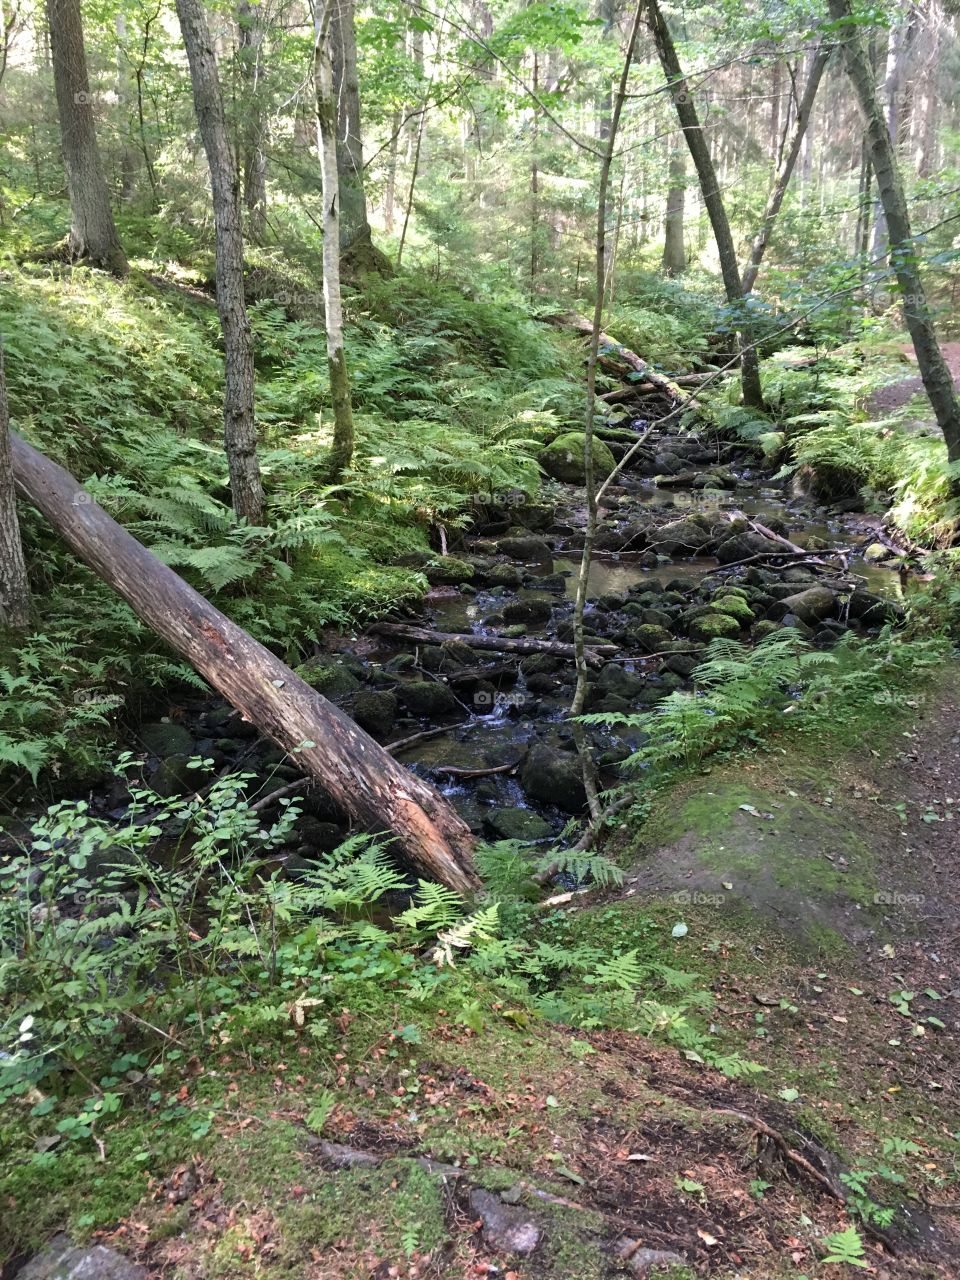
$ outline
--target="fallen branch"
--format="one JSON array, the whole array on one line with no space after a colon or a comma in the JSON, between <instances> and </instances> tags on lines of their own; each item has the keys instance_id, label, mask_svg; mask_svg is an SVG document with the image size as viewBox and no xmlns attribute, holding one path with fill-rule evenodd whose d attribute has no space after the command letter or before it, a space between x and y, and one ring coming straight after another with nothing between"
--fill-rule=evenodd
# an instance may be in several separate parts
<instances>
[{"instance_id":1,"label":"fallen branch","mask_svg":"<svg viewBox=\"0 0 960 1280\"><path fill-rule=\"evenodd\" d=\"M431 767L433 772L456 778L471 779L511 772L518 767L519 761L514 761L503 765L475 768L469 768L444 765Z\"/></svg>"},{"instance_id":2,"label":"fallen branch","mask_svg":"<svg viewBox=\"0 0 960 1280\"><path fill-rule=\"evenodd\" d=\"M527 638L509 638L493 635L477 635L470 633L448 633L396 623L376 623L369 629L372 633L391 636L416 642L440 645L450 642L461 643L476 649L528 654L543 653L571 659L576 658L574 645L560 642ZM601 666L607 657L617 652L617 646L609 644L589 646L588 660L592 666Z\"/></svg>"}]
</instances>

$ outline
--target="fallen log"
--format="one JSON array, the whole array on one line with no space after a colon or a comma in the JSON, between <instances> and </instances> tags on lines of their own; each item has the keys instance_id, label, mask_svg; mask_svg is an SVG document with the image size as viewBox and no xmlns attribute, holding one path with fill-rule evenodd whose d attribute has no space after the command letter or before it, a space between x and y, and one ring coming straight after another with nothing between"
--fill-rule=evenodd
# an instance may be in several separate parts
<instances>
[{"instance_id":1,"label":"fallen log","mask_svg":"<svg viewBox=\"0 0 960 1280\"><path fill-rule=\"evenodd\" d=\"M627 402L635 398L640 398L665 391L662 386L649 381L632 383L625 387L601 394L598 398L602 402L610 404ZM677 376L672 382L679 387L697 387L717 374L690 374Z\"/></svg>"},{"instance_id":2,"label":"fallen log","mask_svg":"<svg viewBox=\"0 0 960 1280\"><path fill-rule=\"evenodd\" d=\"M399 623L375 623L368 629L373 633L427 644L440 645L449 642L461 643L476 649L519 653L524 654L545 653L574 660L575 656L574 645L561 642L526 638L508 638L495 635L476 635L472 633L446 633ZM594 666L601 666L607 658L618 652L617 646L610 644L588 646L588 662Z\"/></svg>"},{"instance_id":3,"label":"fallen log","mask_svg":"<svg viewBox=\"0 0 960 1280\"><path fill-rule=\"evenodd\" d=\"M121 596L141 618L251 722L323 785L335 803L366 829L394 835L400 856L417 872L464 894L480 884L473 865L474 838L469 828L437 790L407 771L380 745L255 639L227 618L109 516L68 472L11 432L12 459L17 490L43 514L73 551Z\"/></svg>"},{"instance_id":4,"label":"fallen log","mask_svg":"<svg viewBox=\"0 0 960 1280\"><path fill-rule=\"evenodd\" d=\"M638 355L608 334L601 332L599 336L600 358L601 365L610 360L610 352L622 364L643 375L650 384L669 395L676 403L693 407L697 404L695 399L676 382L658 373ZM572 329L588 336L593 330L592 321L576 313L568 313L564 315L544 317L548 323Z\"/></svg>"}]
</instances>

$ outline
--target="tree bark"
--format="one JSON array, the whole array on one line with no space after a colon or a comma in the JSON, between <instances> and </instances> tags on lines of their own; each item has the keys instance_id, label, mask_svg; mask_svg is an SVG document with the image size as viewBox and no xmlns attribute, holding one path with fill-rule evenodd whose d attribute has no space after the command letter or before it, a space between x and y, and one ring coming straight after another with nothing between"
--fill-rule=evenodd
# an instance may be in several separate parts
<instances>
[{"instance_id":1,"label":"tree bark","mask_svg":"<svg viewBox=\"0 0 960 1280\"><path fill-rule=\"evenodd\" d=\"M71 216L71 226L66 245L67 256L72 260L85 260L119 275L124 275L129 267L116 230L97 141L85 53L79 0L47 0L47 6L55 87Z\"/></svg>"},{"instance_id":2,"label":"tree bark","mask_svg":"<svg viewBox=\"0 0 960 1280\"><path fill-rule=\"evenodd\" d=\"M649 22L660 61L669 86L677 113L698 177L703 199L715 236L723 281L728 302L733 307L739 306L745 298L735 246L714 166L692 94L682 71L673 41L657 0L646 0ZM749 332L745 327L739 337L741 361L741 380L743 401L748 406L763 408L758 354L751 342Z\"/></svg>"},{"instance_id":3,"label":"tree bark","mask_svg":"<svg viewBox=\"0 0 960 1280\"><path fill-rule=\"evenodd\" d=\"M263 245L266 234L267 198L266 190L265 117L260 93L261 53L264 35L261 4L253 5L250 0L240 0L237 10L238 38L238 57L241 81L245 91L242 152L243 172L243 199L247 212L248 233L252 244Z\"/></svg>"},{"instance_id":4,"label":"tree bark","mask_svg":"<svg viewBox=\"0 0 960 1280\"><path fill-rule=\"evenodd\" d=\"M305 772L318 779L336 803L368 830L393 834L405 861L419 873L438 879L460 893L468 893L479 884L472 863L473 838L469 828L436 790L400 767L385 750L260 643L228 619L112 519L89 496L67 472L14 434L11 438L15 480L22 494L40 510L74 552L116 591L136 613L252 723L297 760Z\"/></svg>"},{"instance_id":5,"label":"tree bark","mask_svg":"<svg viewBox=\"0 0 960 1280\"><path fill-rule=\"evenodd\" d=\"M323 200L323 285L328 372L334 421L333 436L327 471L328 482L335 483L352 461L354 446L354 426L350 388L344 349L342 302L340 274L340 203L337 149L337 119L330 34L332 14L338 0L324 0L323 7L315 10L314 78Z\"/></svg>"},{"instance_id":6,"label":"tree bark","mask_svg":"<svg viewBox=\"0 0 960 1280\"><path fill-rule=\"evenodd\" d=\"M951 463L960 462L960 409L952 378L939 345L919 269L919 262L894 144L878 98L870 64L851 14L849 0L829 0L830 14L835 23L844 24L840 36L847 69L864 121L879 193L886 220L891 261L902 298L905 321L913 343L922 380L947 446L948 458ZM955 478L951 483L951 493L958 495L960 484Z\"/></svg>"},{"instance_id":7,"label":"tree bark","mask_svg":"<svg viewBox=\"0 0 960 1280\"><path fill-rule=\"evenodd\" d=\"M664 247L662 261L662 272L671 278L681 275L686 271L686 259L684 235L685 175L685 152L680 145L671 149L669 161L669 182L664 229Z\"/></svg>"},{"instance_id":8,"label":"tree bark","mask_svg":"<svg viewBox=\"0 0 960 1280\"><path fill-rule=\"evenodd\" d=\"M242 225L239 174L228 138L216 57L201 0L175 0L190 69L196 116L209 166L216 238L216 294L225 352L224 438L233 505L236 514L255 526L264 524L264 499L257 452L257 439L254 415L254 366L252 340L244 298Z\"/></svg>"},{"instance_id":9,"label":"tree bark","mask_svg":"<svg viewBox=\"0 0 960 1280\"><path fill-rule=\"evenodd\" d=\"M798 105L792 138L780 161L758 231L753 241L748 264L743 274L742 283L744 294L752 291L767 246L786 194L808 125L816 96L831 50L821 46L814 54L805 86Z\"/></svg>"},{"instance_id":10,"label":"tree bark","mask_svg":"<svg viewBox=\"0 0 960 1280\"><path fill-rule=\"evenodd\" d=\"M29 623L30 591L17 514L10 434L8 401L6 390L2 341L0 343L0 629L7 628L14 631L25 631Z\"/></svg>"},{"instance_id":11,"label":"tree bark","mask_svg":"<svg viewBox=\"0 0 960 1280\"><path fill-rule=\"evenodd\" d=\"M354 1L340 0L333 7L330 23L330 39L334 96L337 106L337 159L340 196L340 216L339 239L342 250L362 241L370 241L371 235L365 196L360 93L358 75Z\"/></svg>"}]
</instances>

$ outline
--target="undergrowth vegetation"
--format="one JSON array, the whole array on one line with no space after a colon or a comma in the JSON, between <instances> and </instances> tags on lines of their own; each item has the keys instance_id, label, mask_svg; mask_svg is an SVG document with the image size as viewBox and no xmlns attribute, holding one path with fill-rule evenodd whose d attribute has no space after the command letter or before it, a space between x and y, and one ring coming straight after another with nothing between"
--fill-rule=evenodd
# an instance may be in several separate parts
<instances>
[{"instance_id":1,"label":"undergrowth vegetation","mask_svg":"<svg viewBox=\"0 0 960 1280\"><path fill-rule=\"evenodd\" d=\"M898 685L907 686L940 662L947 646L940 632L908 638L886 627L873 641L845 636L830 653L812 649L798 632L788 627L767 637L752 648L737 641L717 638L710 643L706 659L695 669L693 690L674 690L647 713L596 713L582 717L584 724L625 728L643 733L643 745L624 761L624 768L637 774L641 790L663 786L673 772L699 767L710 755L758 742L773 729L790 726L802 731L822 732L828 724L856 717L864 708L889 703Z\"/></svg>"},{"instance_id":2,"label":"undergrowth vegetation","mask_svg":"<svg viewBox=\"0 0 960 1280\"><path fill-rule=\"evenodd\" d=\"M251 316L257 351L257 404L270 527L256 528L237 521L230 506L221 436L221 361L215 308L199 287L180 288L179 274L133 275L123 283L87 269L11 269L0 302L0 327L5 335L11 416L16 429L71 470L108 512L256 637L294 663L310 652L325 625L352 626L422 592L438 529L462 526L475 498L514 489L533 494L541 481L533 453L577 414L581 392L563 368L561 339L513 305L473 300L451 286L410 277L370 284L349 300L349 339L359 445L353 468L335 488L322 480L332 429L322 316L290 319L287 309L299 295L296 275L260 272ZM198 683L188 666L173 659L101 582L74 559L34 512L25 507L22 524L31 553L37 615L32 635L16 651L0 655L0 765L37 775L103 766L110 719L136 689Z\"/></svg>"},{"instance_id":3,"label":"undergrowth vegetation","mask_svg":"<svg viewBox=\"0 0 960 1280\"><path fill-rule=\"evenodd\" d=\"M711 1003L694 975L669 964L663 927L641 917L607 934L580 931L574 918L538 910L530 900L530 862L512 842L487 847L480 856L490 887L486 896L469 905L443 886L423 881L413 890L383 847L368 837L354 837L309 869L284 877L277 856L299 812L288 800L276 821L265 826L244 795L249 774L227 774L193 797L162 800L133 781L137 762L126 755L117 768L131 779L131 803L121 824L99 820L83 802L61 802L33 825L28 856L10 858L0 872L0 1104L34 1136L89 1144L99 1138L143 1085L204 1044L323 1042L344 1002L388 1003L406 1012L408 1039L418 1034L413 1019L429 1021L441 1007L459 1024L479 1033L506 1003L520 1026L544 1019L586 1029L616 1026L662 1036L736 1077L757 1070L751 1063L713 1048L703 1015ZM388 902L394 914L388 929L381 910Z\"/></svg>"}]
</instances>

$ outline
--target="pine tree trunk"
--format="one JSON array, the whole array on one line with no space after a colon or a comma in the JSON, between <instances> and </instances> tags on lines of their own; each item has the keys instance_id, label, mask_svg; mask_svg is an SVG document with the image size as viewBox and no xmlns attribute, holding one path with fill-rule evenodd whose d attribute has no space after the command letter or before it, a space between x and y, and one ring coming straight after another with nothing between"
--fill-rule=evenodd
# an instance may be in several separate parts
<instances>
[{"instance_id":1,"label":"pine tree trunk","mask_svg":"<svg viewBox=\"0 0 960 1280\"><path fill-rule=\"evenodd\" d=\"M669 184L664 225L664 247L662 261L662 269L665 275L672 277L682 275L686 270L686 258L684 232L685 182L685 152L682 143L670 150L668 177Z\"/></svg>"},{"instance_id":2,"label":"pine tree trunk","mask_svg":"<svg viewBox=\"0 0 960 1280\"><path fill-rule=\"evenodd\" d=\"M261 6L252 4L249 0L240 0L237 10L238 36L238 58L245 99L242 105L244 115L242 156L243 160L243 199L247 212L248 234L252 244L262 245L265 239L267 210L265 138L266 129L263 107L260 99L261 53L264 34L262 24Z\"/></svg>"},{"instance_id":3,"label":"pine tree trunk","mask_svg":"<svg viewBox=\"0 0 960 1280\"><path fill-rule=\"evenodd\" d=\"M196 116L210 171L216 243L216 294L225 352L224 437L233 507L237 515L256 525L264 524L264 498L257 454L257 440L254 413L254 366L252 340L244 299L242 220L239 177L234 155L229 145L216 58L201 0L175 0L190 69Z\"/></svg>"},{"instance_id":4,"label":"pine tree trunk","mask_svg":"<svg viewBox=\"0 0 960 1280\"><path fill-rule=\"evenodd\" d=\"M334 484L351 463L354 449L354 427L350 389L344 350L342 302L340 276L340 207L337 147L337 112L334 88L330 33L333 8L338 0L325 0L323 8L315 11L314 83L315 88L323 201L323 285L329 381L334 420L333 440L328 465L328 481Z\"/></svg>"},{"instance_id":5,"label":"pine tree trunk","mask_svg":"<svg viewBox=\"0 0 960 1280\"><path fill-rule=\"evenodd\" d=\"M17 514L10 431L8 402L6 390L2 343L0 343L0 630L7 628L14 631L25 631L29 623L30 592Z\"/></svg>"},{"instance_id":6,"label":"pine tree trunk","mask_svg":"<svg viewBox=\"0 0 960 1280\"><path fill-rule=\"evenodd\" d=\"M47 0L47 6L54 77L64 161L71 212L71 226L65 247L70 260L84 260L119 275L126 274L128 264L117 234L102 164L97 143L85 53L79 0Z\"/></svg>"},{"instance_id":7,"label":"pine tree trunk","mask_svg":"<svg viewBox=\"0 0 960 1280\"><path fill-rule=\"evenodd\" d=\"M294 757L304 772L318 779L337 805L370 831L393 833L405 862L422 874L439 880L459 892L468 893L478 885L472 862L473 840L470 830L440 793L399 765L390 754L261 644L233 623L106 514L67 472L14 434L11 439L16 484L27 499L38 508L76 554L129 604L133 611L261 731Z\"/></svg>"},{"instance_id":8,"label":"pine tree trunk","mask_svg":"<svg viewBox=\"0 0 960 1280\"><path fill-rule=\"evenodd\" d=\"M330 39L334 96L337 106L337 156L340 199L340 245L343 250L356 243L369 242L371 237L365 196L360 94L358 74L354 0L340 0L333 8L330 24Z\"/></svg>"},{"instance_id":9,"label":"pine tree trunk","mask_svg":"<svg viewBox=\"0 0 960 1280\"><path fill-rule=\"evenodd\" d=\"M960 462L960 409L952 378L939 346L919 269L916 243L913 238L894 142L877 95L872 70L857 29L852 23L849 0L829 0L829 11L834 22L846 24L840 34L847 69L865 125L880 199L886 220L890 256L903 304L904 316L914 347L922 380L947 446L949 461ZM955 479L951 486L955 495L960 487Z\"/></svg>"},{"instance_id":10,"label":"pine tree trunk","mask_svg":"<svg viewBox=\"0 0 960 1280\"><path fill-rule=\"evenodd\" d=\"M735 306L743 301L744 295L736 251L717 176L692 94L682 71L673 41L657 0L646 0L650 26L663 70L670 88L677 113L698 177L703 199L713 230L718 252L722 277L728 302ZM763 408L758 356L749 332L745 330L740 335L742 399L747 406Z\"/></svg>"},{"instance_id":11,"label":"pine tree trunk","mask_svg":"<svg viewBox=\"0 0 960 1280\"><path fill-rule=\"evenodd\" d=\"M830 53L829 49L820 48L814 54L804 89L798 105L793 135L778 167L758 231L753 241L748 265L743 274L742 282L744 293L752 291L767 246L788 188L807 128L816 96Z\"/></svg>"}]
</instances>

